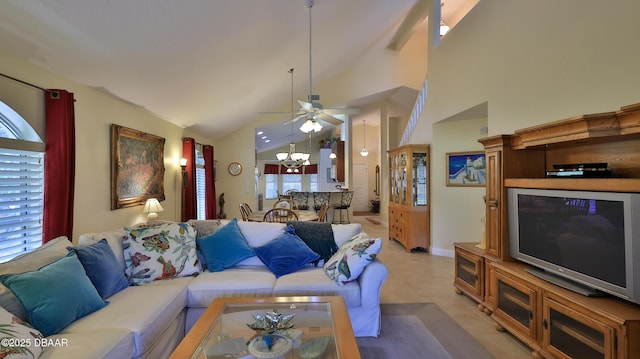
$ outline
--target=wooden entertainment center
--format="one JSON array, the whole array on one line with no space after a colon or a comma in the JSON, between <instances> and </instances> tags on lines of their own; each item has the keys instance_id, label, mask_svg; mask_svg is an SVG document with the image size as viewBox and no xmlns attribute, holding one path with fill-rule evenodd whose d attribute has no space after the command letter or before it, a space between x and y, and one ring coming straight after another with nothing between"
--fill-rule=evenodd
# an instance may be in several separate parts
<instances>
[{"instance_id":1,"label":"wooden entertainment center","mask_svg":"<svg viewBox=\"0 0 640 359\"><path fill-rule=\"evenodd\" d=\"M493 136L478 140L485 146L486 160L486 248L480 250L475 243L455 243L455 292L467 295L478 303L478 308L493 318L499 330L506 330L530 347L534 358L640 358L640 305L612 297L587 297L564 289L525 272L526 264L513 260L509 255L507 199L507 187L571 190L622 192L640 192L640 103L623 107L618 111L585 115L518 130L514 134ZM613 172L612 178L545 178L546 171L553 170L553 165L567 163L607 163Z\"/></svg>"}]
</instances>

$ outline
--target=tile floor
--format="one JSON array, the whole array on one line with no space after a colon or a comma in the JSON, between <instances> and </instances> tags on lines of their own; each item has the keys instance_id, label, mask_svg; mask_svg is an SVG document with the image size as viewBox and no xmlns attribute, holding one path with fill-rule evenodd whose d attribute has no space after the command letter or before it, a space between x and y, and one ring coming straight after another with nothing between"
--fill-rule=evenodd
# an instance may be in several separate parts
<instances>
[{"instance_id":1,"label":"tile floor","mask_svg":"<svg viewBox=\"0 0 640 359\"><path fill-rule=\"evenodd\" d=\"M354 216L351 221L360 223L367 234L385 239L379 258L386 264L389 270L389 276L382 289L381 303L405 303L428 302L435 303L498 359L507 358L511 359L532 358L531 350L507 332L500 332L495 329L493 319L478 310L475 302L464 295L455 294L453 285L454 277L454 259L449 257L433 256L427 253L407 253L402 245L392 240L388 240L388 229L381 225L376 225L366 220L366 216Z\"/></svg>"}]
</instances>

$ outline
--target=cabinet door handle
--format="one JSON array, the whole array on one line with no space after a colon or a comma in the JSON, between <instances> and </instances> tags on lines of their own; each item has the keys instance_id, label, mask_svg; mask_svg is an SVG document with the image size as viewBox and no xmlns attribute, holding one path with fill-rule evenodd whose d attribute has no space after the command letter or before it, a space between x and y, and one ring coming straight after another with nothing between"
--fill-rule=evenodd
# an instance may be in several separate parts
<instances>
[{"instance_id":1,"label":"cabinet door handle","mask_svg":"<svg viewBox=\"0 0 640 359\"><path fill-rule=\"evenodd\" d=\"M544 319L543 320L543 327L545 330L548 329L548 322L546 318Z\"/></svg>"},{"instance_id":2,"label":"cabinet door handle","mask_svg":"<svg viewBox=\"0 0 640 359\"><path fill-rule=\"evenodd\" d=\"M499 201L497 200L490 200L485 202L487 203L489 207L498 207L499 205Z\"/></svg>"},{"instance_id":3,"label":"cabinet door handle","mask_svg":"<svg viewBox=\"0 0 640 359\"><path fill-rule=\"evenodd\" d=\"M532 320L533 320L533 315L532 311L529 311L529 319Z\"/></svg>"}]
</instances>

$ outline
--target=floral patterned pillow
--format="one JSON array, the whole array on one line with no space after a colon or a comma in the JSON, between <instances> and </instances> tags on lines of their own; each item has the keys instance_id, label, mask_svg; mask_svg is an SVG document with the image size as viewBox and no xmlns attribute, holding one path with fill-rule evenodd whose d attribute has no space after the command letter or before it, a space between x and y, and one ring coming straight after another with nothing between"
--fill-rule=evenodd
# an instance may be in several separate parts
<instances>
[{"instance_id":1,"label":"floral patterned pillow","mask_svg":"<svg viewBox=\"0 0 640 359\"><path fill-rule=\"evenodd\" d=\"M351 238L348 242L344 243L332 257L324 263L323 269L329 278L340 286L350 281L357 279L367 265L374 260L381 249L382 245L382 238L370 238L366 233L363 232Z\"/></svg>"},{"instance_id":2,"label":"floral patterned pillow","mask_svg":"<svg viewBox=\"0 0 640 359\"><path fill-rule=\"evenodd\" d=\"M201 268L196 251L196 234L194 228L189 223L165 223L145 227L125 228L126 238L123 243L125 261L127 268L126 272L127 276L132 283L137 285L149 283L153 281L192 275L200 272Z\"/></svg>"},{"instance_id":3,"label":"floral patterned pillow","mask_svg":"<svg viewBox=\"0 0 640 359\"><path fill-rule=\"evenodd\" d=\"M0 358L17 359L38 358L43 350L34 340L43 338L42 334L36 329L30 326L4 309L0 307L0 338L2 338L2 345L0 345Z\"/></svg>"}]
</instances>

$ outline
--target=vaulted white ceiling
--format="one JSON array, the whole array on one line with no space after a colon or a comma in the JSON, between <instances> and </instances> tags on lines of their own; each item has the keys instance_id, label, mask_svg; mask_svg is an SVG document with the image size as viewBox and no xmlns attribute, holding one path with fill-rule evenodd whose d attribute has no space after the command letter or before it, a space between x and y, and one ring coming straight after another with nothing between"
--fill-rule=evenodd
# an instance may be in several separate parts
<instances>
[{"instance_id":1,"label":"vaulted white ceiling","mask_svg":"<svg viewBox=\"0 0 640 359\"><path fill-rule=\"evenodd\" d=\"M289 102L291 89L287 69L296 68L295 93L307 94L309 67L309 16L303 0L3 0L0 9L0 50L34 63L82 84L101 89L127 101L140 105L164 119L182 127L192 127L213 140L254 120L258 112L272 110ZM416 0L316 0L312 11L313 83L317 84L338 73L382 37L394 33Z\"/></svg>"}]
</instances>

